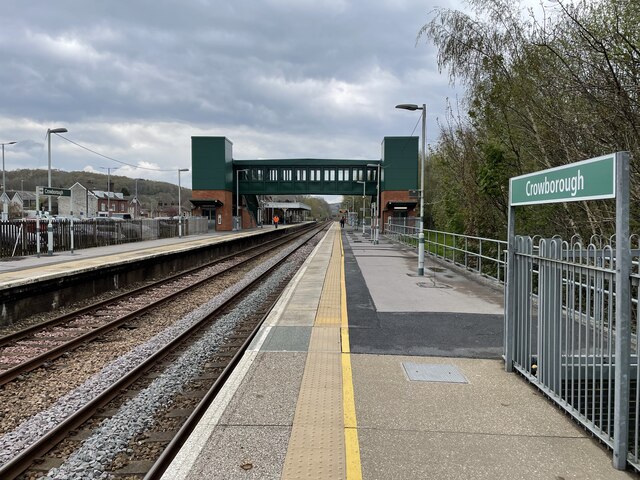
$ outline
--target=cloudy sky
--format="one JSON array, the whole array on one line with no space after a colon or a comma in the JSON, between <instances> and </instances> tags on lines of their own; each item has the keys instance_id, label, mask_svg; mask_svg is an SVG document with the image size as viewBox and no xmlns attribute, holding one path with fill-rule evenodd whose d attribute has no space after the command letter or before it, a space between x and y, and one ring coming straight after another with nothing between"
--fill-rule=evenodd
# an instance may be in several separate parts
<instances>
[{"instance_id":1,"label":"cloudy sky","mask_svg":"<svg viewBox=\"0 0 640 480\"><path fill-rule=\"evenodd\" d=\"M429 20L433 7L460 7L460 0L134 0L125 1L71 0L40 2L3 0L0 40L0 142L18 141L5 149L6 169L47 168L46 129L67 127L65 137L103 155L138 167L129 167L87 151L54 135L52 139L52 168L100 171L108 166L114 174L177 182L176 168L190 168L190 137L200 135L226 136L233 141L235 159L306 157L331 158L380 158L380 142L385 135L411 135L421 113L393 109L397 103L428 104L428 143L437 139L437 119L444 120L447 98L455 103L456 90L449 86L448 75L437 71L434 48L423 40L416 45L417 32ZM191 174L182 175L183 186L191 187Z\"/></svg>"}]
</instances>

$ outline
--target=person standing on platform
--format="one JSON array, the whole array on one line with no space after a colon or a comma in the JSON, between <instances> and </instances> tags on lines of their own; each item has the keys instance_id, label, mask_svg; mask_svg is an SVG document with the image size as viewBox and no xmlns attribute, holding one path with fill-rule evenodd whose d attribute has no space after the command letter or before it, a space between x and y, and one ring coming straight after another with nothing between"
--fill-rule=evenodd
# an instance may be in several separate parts
<instances>
[{"instance_id":1,"label":"person standing on platform","mask_svg":"<svg viewBox=\"0 0 640 480\"><path fill-rule=\"evenodd\" d=\"M278 215L274 215L273 219L273 223L274 223L276 229L278 226L279 221L279 217Z\"/></svg>"},{"instance_id":2,"label":"person standing on platform","mask_svg":"<svg viewBox=\"0 0 640 480\"><path fill-rule=\"evenodd\" d=\"M344 228L345 223L345 219L343 215L340 220L340 224L341 228Z\"/></svg>"}]
</instances>

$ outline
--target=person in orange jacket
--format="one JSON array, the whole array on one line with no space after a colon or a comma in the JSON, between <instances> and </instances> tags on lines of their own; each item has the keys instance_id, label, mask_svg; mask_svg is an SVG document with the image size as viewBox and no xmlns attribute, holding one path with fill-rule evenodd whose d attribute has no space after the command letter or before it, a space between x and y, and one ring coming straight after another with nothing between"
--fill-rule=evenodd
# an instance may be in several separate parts
<instances>
[{"instance_id":1,"label":"person in orange jacket","mask_svg":"<svg viewBox=\"0 0 640 480\"><path fill-rule=\"evenodd\" d=\"M279 219L278 215L274 215L273 219L273 223L274 223L276 229L278 227Z\"/></svg>"}]
</instances>

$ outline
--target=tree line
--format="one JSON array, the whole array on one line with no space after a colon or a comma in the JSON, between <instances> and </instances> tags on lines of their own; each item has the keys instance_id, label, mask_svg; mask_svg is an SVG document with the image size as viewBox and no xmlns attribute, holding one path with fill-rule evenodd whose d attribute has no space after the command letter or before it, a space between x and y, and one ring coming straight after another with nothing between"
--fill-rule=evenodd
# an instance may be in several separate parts
<instances>
[{"instance_id":1,"label":"tree line","mask_svg":"<svg viewBox=\"0 0 640 480\"><path fill-rule=\"evenodd\" d=\"M505 238L508 209L508 178L619 151L631 152L631 231L640 233L640 135L640 3L636 0L558 0L544 4L542 12L534 14L511 0L468 0L472 13L449 9L434 9L432 19L419 31L418 40L432 42L438 50L437 61L440 69L448 72L452 81L465 87L464 98L457 104L449 106L447 118L441 124L438 142L429 148L425 176L426 188L427 224L439 229L495 238ZM534 235L561 235L567 238L577 233L587 240L592 235L610 235L615 232L615 203L611 200L522 207L518 215L517 233Z\"/></svg>"}]
</instances>

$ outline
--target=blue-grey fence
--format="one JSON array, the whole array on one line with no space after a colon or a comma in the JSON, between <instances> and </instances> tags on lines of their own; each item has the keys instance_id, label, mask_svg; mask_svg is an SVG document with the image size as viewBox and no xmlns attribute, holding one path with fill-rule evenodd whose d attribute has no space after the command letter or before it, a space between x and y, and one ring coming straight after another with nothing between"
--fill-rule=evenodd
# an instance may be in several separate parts
<instances>
[{"instance_id":1,"label":"blue-grey fence","mask_svg":"<svg viewBox=\"0 0 640 480\"><path fill-rule=\"evenodd\" d=\"M178 218L125 220L114 218L100 218L81 220L60 219L56 218L51 221L54 252L67 251L72 249L79 249L157 239L175 237L179 236L179 222ZM41 219L39 223L34 219L0 221L0 258L6 258L35 255L38 249L37 241L40 241L40 251L45 254L48 249L48 219ZM183 219L182 228L182 235L192 235L206 233L208 230L207 219L200 217L188 217Z\"/></svg>"}]
</instances>

